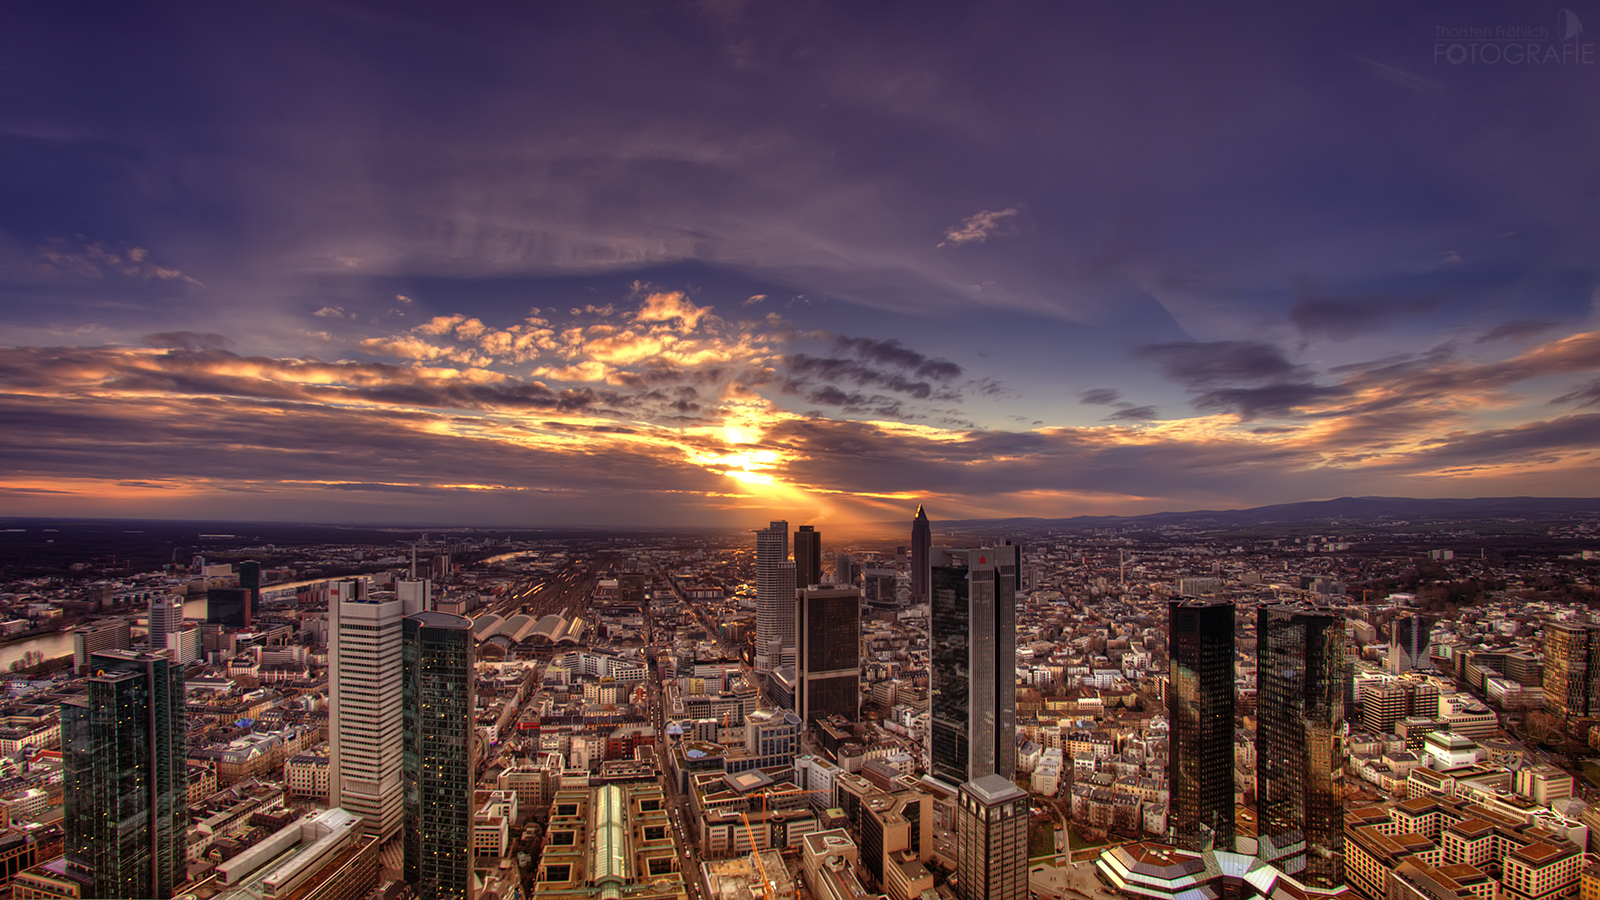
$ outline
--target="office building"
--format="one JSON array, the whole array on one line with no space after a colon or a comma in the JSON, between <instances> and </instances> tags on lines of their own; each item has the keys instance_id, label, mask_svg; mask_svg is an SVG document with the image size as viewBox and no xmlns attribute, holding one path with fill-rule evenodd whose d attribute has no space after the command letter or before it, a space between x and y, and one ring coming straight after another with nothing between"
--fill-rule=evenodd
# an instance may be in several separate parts
<instances>
[{"instance_id":1,"label":"office building","mask_svg":"<svg viewBox=\"0 0 1600 900\"><path fill-rule=\"evenodd\" d=\"M812 585L820 584L822 579L822 567L820 534L811 525L801 525L794 534L794 560L796 568L796 589L801 590Z\"/></svg>"},{"instance_id":2,"label":"office building","mask_svg":"<svg viewBox=\"0 0 1600 900\"><path fill-rule=\"evenodd\" d=\"M1390 622L1389 654L1386 662L1391 672L1398 675L1412 670L1431 671L1433 667L1430 658L1431 631L1435 623L1434 617L1418 615L1403 615Z\"/></svg>"},{"instance_id":3,"label":"office building","mask_svg":"<svg viewBox=\"0 0 1600 900\"><path fill-rule=\"evenodd\" d=\"M806 724L837 714L852 722L859 718L860 672L860 592L852 588L815 585L799 590L797 664L795 709Z\"/></svg>"},{"instance_id":4,"label":"office building","mask_svg":"<svg viewBox=\"0 0 1600 900\"><path fill-rule=\"evenodd\" d=\"M108 649L92 654L85 693L68 699L61 708L65 874L82 885L82 896L101 898L169 898L187 879L187 722L182 668L164 654Z\"/></svg>"},{"instance_id":5,"label":"office building","mask_svg":"<svg viewBox=\"0 0 1600 900\"><path fill-rule=\"evenodd\" d=\"M248 593L248 604L246 608L246 626L252 625L254 614L260 609L261 597L261 586L260 563L256 561L242 561L238 568L238 581L239 587Z\"/></svg>"},{"instance_id":6,"label":"office building","mask_svg":"<svg viewBox=\"0 0 1600 900\"><path fill-rule=\"evenodd\" d=\"M1028 832L1030 799L1008 778L993 773L960 785L956 806L956 897L960 900L1024 900L1029 897Z\"/></svg>"},{"instance_id":7,"label":"office building","mask_svg":"<svg viewBox=\"0 0 1600 900\"><path fill-rule=\"evenodd\" d=\"M180 633L183 629L183 597L171 594L157 594L151 598L148 610L148 642L152 650L168 649L179 650Z\"/></svg>"},{"instance_id":8,"label":"office building","mask_svg":"<svg viewBox=\"0 0 1600 900\"><path fill-rule=\"evenodd\" d=\"M939 548L930 552L929 583L932 604L930 620L930 725L928 734L930 774L952 788L993 773L1010 779L1015 770L1015 618L1016 548L1010 545L996 548L964 549Z\"/></svg>"},{"instance_id":9,"label":"office building","mask_svg":"<svg viewBox=\"0 0 1600 900\"><path fill-rule=\"evenodd\" d=\"M246 628L252 620L250 590L235 587L233 588L211 588L207 590L207 622L233 628Z\"/></svg>"},{"instance_id":10,"label":"office building","mask_svg":"<svg viewBox=\"0 0 1600 900\"><path fill-rule=\"evenodd\" d=\"M472 884L474 692L472 620L453 614L425 611L404 617L402 649L402 693L404 804L404 874L422 900L468 900Z\"/></svg>"},{"instance_id":11,"label":"office building","mask_svg":"<svg viewBox=\"0 0 1600 900\"><path fill-rule=\"evenodd\" d=\"M1258 610L1258 688L1257 789L1259 845L1262 860L1271 863L1304 853L1304 869L1299 876L1308 886L1331 887L1344 882L1343 832L1345 743L1343 686L1345 637L1342 618L1329 611L1302 606L1271 605ZM1285 870L1293 872L1296 866L1285 862Z\"/></svg>"},{"instance_id":12,"label":"office building","mask_svg":"<svg viewBox=\"0 0 1600 900\"><path fill-rule=\"evenodd\" d=\"M1565 717L1580 717L1600 715L1600 666L1600 626L1569 622L1545 624L1543 631L1543 693L1545 709L1555 715Z\"/></svg>"},{"instance_id":13,"label":"office building","mask_svg":"<svg viewBox=\"0 0 1600 900\"><path fill-rule=\"evenodd\" d=\"M1167 707L1170 725L1169 774L1170 805L1168 825L1172 844L1191 850L1233 850L1234 826L1234 650L1235 606L1231 603L1174 600L1169 603L1169 678Z\"/></svg>"},{"instance_id":14,"label":"office building","mask_svg":"<svg viewBox=\"0 0 1600 900\"><path fill-rule=\"evenodd\" d=\"M755 531L756 547L757 637L755 651L755 669L763 675L784 664L783 649L795 646L795 570L788 558L788 533L786 521L772 521L768 529Z\"/></svg>"},{"instance_id":15,"label":"office building","mask_svg":"<svg viewBox=\"0 0 1600 900\"><path fill-rule=\"evenodd\" d=\"M365 830L387 840L400 830L402 817L402 716L402 622L405 616L422 610L409 608L395 594L382 592L367 593L365 580L348 580L329 583L329 803L362 817Z\"/></svg>"},{"instance_id":16,"label":"office building","mask_svg":"<svg viewBox=\"0 0 1600 900\"><path fill-rule=\"evenodd\" d=\"M117 649L129 649L131 645L131 631L129 622L125 619L116 618L101 621L86 625L73 633L74 655L74 670L80 675L86 674L91 655L96 652Z\"/></svg>"},{"instance_id":17,"label":"office building","mask_svg":"<svg viewBox=\"0 0 1600 900\"><path fill-rule=\"evenodd\" d=\"M931 548L931 525L922 505L920 503L912 526L910 564L911 604L927 603L929 599L929 571Z\"/></svg>"}]
</instances>

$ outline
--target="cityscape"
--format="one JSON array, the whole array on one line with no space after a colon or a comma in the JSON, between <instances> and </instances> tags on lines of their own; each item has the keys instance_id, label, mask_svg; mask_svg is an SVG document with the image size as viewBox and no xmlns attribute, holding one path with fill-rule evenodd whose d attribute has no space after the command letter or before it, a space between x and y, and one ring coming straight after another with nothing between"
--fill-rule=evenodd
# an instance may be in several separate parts
<instances>
[{"instance_id":1,"label":"cityscape","mask_svg":"<svg viewBox=\"0 0 1600 900\"><path fill-rule=\"evenodd\" d=\"M15 900L160 897L223 900L358 898L690 898L1183 900L1197 895L1342 900L1555 900L1600 890L1600 509L1538 513L1538 501L1464 503L1450 516L1398 517L1394 499L1359 517L1338 504L1243 512L1247 525L1204 514L1097 522L942 522L919 505L896 537L851 536L780 520L745 530L415 530L238 524L11 519L0 534L0 650L7 700L0 722L0 887Z\"/></svg>"},{"instance_id":2,"label":"cityscape","mask_svg":"<svg viewBox=\"0 0 1600 900\"><path fill-rule=\"evenodd\" d=\"M0 900L1600 900L1600 123L1600 8L1495 3L1167 5L901 0L606 0L570 4L407 0L12 4L0 43Z\"/></svg>"}]
</instances>

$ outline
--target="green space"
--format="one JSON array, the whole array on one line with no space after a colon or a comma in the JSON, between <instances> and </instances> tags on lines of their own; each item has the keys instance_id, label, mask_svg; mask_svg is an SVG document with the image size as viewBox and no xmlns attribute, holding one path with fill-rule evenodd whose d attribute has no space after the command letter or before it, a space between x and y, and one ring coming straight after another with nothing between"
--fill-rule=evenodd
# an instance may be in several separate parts
<instances>
[{"instance_id":1,"label":"green space","mask_svg":"<svg viewBox=\"0 0 1600 900\"><path fill-rule=\"evenodd\" d=\"M1035 821L1030 823L1029 842L1029 856L1030 860L1042 858L1054 858L1056 854L1056 833L1054 820L1045 822Z\"/></svg>"},{"instance_id":2,"label":"green space","mask_svg":"<svg viewBox=\"0 0 1600 900\"><path fill-rule=\"evenodd\" d=\"M1600 790L1600 759L1592 758L1582 759L1580 766L1580 772L1583 778L1592 787Z\"/></svg>"}]
</instances>

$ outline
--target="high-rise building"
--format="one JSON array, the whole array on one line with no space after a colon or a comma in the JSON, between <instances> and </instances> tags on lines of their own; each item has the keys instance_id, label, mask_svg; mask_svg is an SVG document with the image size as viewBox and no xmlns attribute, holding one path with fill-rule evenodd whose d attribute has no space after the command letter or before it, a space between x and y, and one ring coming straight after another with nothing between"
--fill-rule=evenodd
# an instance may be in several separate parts
<instances>
[{"instance_id":1,"label":"high-rise building","mask_svg":"<svg viewBox=\"0 0 1600 900\"><path fill-rule=\"evenodd\" d=\"M235 587L220 587L207 589L207 622L235 628L243 628L248 626L252 619L250 593L247 589Z\"/></svg>"},{"instance_id":2,"label":"high-rise building","mask_svg":"<svg viewBox=\"0 0 1600 900\"><path fill-rule=\"evenodd\" d=\"M920 503L912 525L910 561L911 604L927 603L929 599L929 571L931 548L931 525L922 505Z\"/></svg>"},{"instance_id":3,"label":"high-rise building","mask_svg":"<svg viewBox=\"0 0 1600 900\"><path fill-rule=\"evenodd\" d=\"M151 598L148 610L148 638L150 647L154 650L169 649L178 650L179 636L183 629L183 598L172 594L157 594Z\"/></svg>"},{"instance_id":4,"label":"high-rise building","mask_svg":"<svg viewBox=\"0 0 1600 900\"><path fill-rule=\"evenodd\" d=\"M783 664L782 648L794 646L795 582L792 565L788 558L788 530L787 521L771 521L769 528L755 531L756 546L757 637L755 651L755 669L763 675Z\"/></svg>"},{"instance_id":5,"label":"high-rise building","mask_svg":"<svg viewBox=\"0 0 1600 900\"><path fill-rule=\"evenodd\" d=\"M255 612L259 611L261 599L261 588L260 562L248 560L240 563L238 570L238 586L248 592L248 604L246 608L246 626L252 625Z\"/></svg>"},{"instance_id":6,"label":"high-rise building","mask_svg":"<svg viewBox=\"0 0 1600 900\"><path fill-rule=\"evenodd\" d=\"M1553 714L1564 717L1582 717L1600 714L1600 626L1570 622L1549 622L1543 627L1543 701L1545 709Z\"/></svg>"},{"instance_id":7,"label":"high-rise building","mask_svg":"<svg viewBox=\"0 0 1600 900\"><path fill-rule=\"evenodd\" d=\"M1029 820L1029 797L1008 778L997 774L988 774L959 786L956 808L956 897L960 900L1023 900L1029 896L1028 834Z\"/></svg>"},{"instance_id":8,"label":"high-rise building","mask_svg":"<svg viewBox=\"0 0 1600 900\"><path fill-rule=\"evenodd\" d=\"M402 816L402 619L417 612L391 592L367 593L365 581L349 580L329 584L329 806L339 806L363 818L363 829L386 840L400 830Z\"/></svg>"},{"instance_id":9,"label":"high-rise building","mask_svg":"<svg viewBox=\"0 0 1600 900\"><path fill-rule=\"evenodd\" d=\"M974 549L939 548L930 552L929 581L932 607L930 621L930 725L928 737L930 773L952 788L994 773L1010 779L1015 771L1015 591L1016 547L1009 546Z\"/></svg>"},{"instance_id":10,"label":"high-rise building","mask_svg":"<svg viewBox=\"0 0 1600 900\"><path fill-rule=\"evenodd\" d=\"M860 592L853 588L814 585L799 590L796 690L796 710L806 724L838 714L853 722L859 718L860 677Z\"/></svg>"},{"instance_id":11,"label":"high-rise building","mask_svg":"<svg viewBox=\"0 0 1600 900\"><path fill-rule=\"evenodd\" d=\"M794 534L794 560L796 568L796 587L800 590L822 582L822 566L820 533L814 530L814 526L801 525Z\"/></svg>"},{"instance_id":12,"label":"high-rise building","mask_svg":"<svg viewBox=\"0 0 1600 900\"><path fill-rule=\"evenodd\" d=\"M1169 827L1171 843L1189 850L1234 849L1234 656L1235 606L1231 603L1172 600L1169 604L1169 661L1168 716L1170 724L1169 761Z\"/></svg>"},{"instance_id":13,"label":"high-rise building","mask_svg":"<svg viewBox=\"0 0 1600 900\"><path fill-rule=\"evenodd\" d=\"M64 852L69 872L84 888L81 895L102 898L169 898L187 879L187 727L183 674L180 665L163 654L108 649L91 654L85 693L68 699L61 707L64 788L63 807Z\"/></svg>"},{"instance_id":14,"label":"high-rise building","mask_svg":"<svg viewBox=\"0 0 1600 900\"><path fill-rule=\"evenodd\" d=\"M1342 619L1330 611L1303 606L1271 605L1258 608L1258 681L1257 795L1260 856L1273 863L1304 842L1305 864L1301 879L1312 886L1329 887L1343 883L1344 764L1345 760L1343 684L1345 637Z\"/></svg>"},{"instance_id":15,"label":"high-rise building","mask_svg":"<svg viewBox=\"0 0 1600 900\"><path fill-rule=\"evenodd\" d=\"M1435 623L1435 617L1414 614L1397 617L1390 624L1389 654L1387 661L1389 669L1396 675L1414 670L1431 671L1433 667L1430 658L1431 631Z\"/></svg>"},{"instance_id":16,"label":"high-rise building","mask_svg":"<svg viewBox=\"0 0 1600 900\"><path fill-rule=\"evenodd\" d=\"M1409 714L1411 696L1405 685L1394 681L1371 683L1363 689L1361 697L1361 726L1365 731L1378 736L1394 734L1396 725Z\"/></svg>"},{"instance_id":17,"label":"high-rise building","mask_svg":"<svg viewBox=\"0 0 1600 900\"><path fill-rule=\"evenodd\" d=\"M92 654L101 650L126 649L131 647L131 632L128 620L121 618L115 618L92 623L82 627L73 634L74 654L74 670L80 675L86 674Z\"/></svg>"},{"instance_id":18,"label":"high-rise building","mask_svg":"<svg viewBox=\"0 0 1600 900\"><path fill-rule=\"evenodd\" d=\"M402 651L402 717L404 728L404 874L422 900L469 900L473 865L474 706L473 642L470 619L454 614L426 611L404 617Z\"/></svg>"}]
</instances>

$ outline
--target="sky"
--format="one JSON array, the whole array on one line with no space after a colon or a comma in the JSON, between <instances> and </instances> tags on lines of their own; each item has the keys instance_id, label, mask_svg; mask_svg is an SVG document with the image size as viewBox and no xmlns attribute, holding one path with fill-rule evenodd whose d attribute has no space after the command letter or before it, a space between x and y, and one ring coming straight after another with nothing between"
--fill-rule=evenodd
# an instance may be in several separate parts
<instances>
[{"instance_id":1,"label":"sky","mask_svg":"<svg viewBox=\"0 0 1600 900\"><path fill-rule=\"evenodd\" d=\"M437 3L259 0L249 3L21 4L0 37L0 514L512 525L745 525L777 518L826 524L906 520L922 502L934 518L1097 515L1248 506L1350 496L1600 496L1600 52L1600 7L1475 3L1120 4L900 2Z\"/></svg>"}]
</instances>

